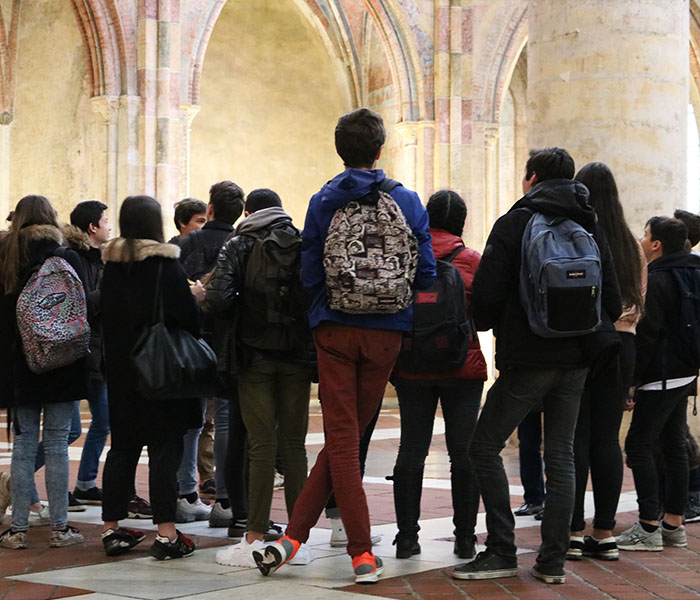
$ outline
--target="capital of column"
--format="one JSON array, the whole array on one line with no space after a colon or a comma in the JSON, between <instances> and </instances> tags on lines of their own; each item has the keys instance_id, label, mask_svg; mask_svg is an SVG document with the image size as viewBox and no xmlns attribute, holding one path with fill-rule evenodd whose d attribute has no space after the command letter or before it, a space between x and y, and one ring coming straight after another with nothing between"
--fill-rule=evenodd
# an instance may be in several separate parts
<instances>
[{"instance_id":1,"label":"capital of column","mask_svg":"<svg viewBox=\"0 0 700 600\"><path fill-rule=\"evenodd\" d=\"M10 110L6 110L2 112L0 112L0 125L10 125L13 120L13 113L11 109Z\"/></svg>"},{"instance_id":2,"label":"capital of column","mask_svg":"<svg viewBox=\"0 0 700 600\"><path fill-rule=\"evenodd\" d=\"M89 104L92 110L101 116L105 122L109 123L114 121L117 116L119 105L119 98L115 96L107 96L104 95L100 96L96 96L89 99Z\"/></svg>"},{"instance_id":3,"label":"capital of column","mask_svg":"<svg viewBox=\"0 0 700 600\"><path fill-rule=\"evenodd\" d=\"M200 110L202 106L193 104L180 104L180 113L181 117L188 127L191 127L193 120Z\"/></svg>"},{"instance_id":4,"label":"capital of column","mask_svg":"<svg viewBox=\"0 0 700 600\"><path fill-rule=\"evenodd\" d=\"M496 123L488 123L483 126L484 143L485 147L490 148L496 145L500 135L500 126Z\"/></svg>"}]
</instances>

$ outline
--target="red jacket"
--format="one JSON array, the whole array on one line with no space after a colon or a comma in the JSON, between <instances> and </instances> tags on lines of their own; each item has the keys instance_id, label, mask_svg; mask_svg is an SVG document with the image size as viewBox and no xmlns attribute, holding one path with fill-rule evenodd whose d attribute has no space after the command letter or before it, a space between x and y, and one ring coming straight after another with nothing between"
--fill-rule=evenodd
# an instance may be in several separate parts
<instances>
[{"instance_id":1,"label":"red jacket","mask_svg":"<svg viewBox=\"0 0 700 600\"><path fill-rule=\"evenodd\" d=\"M414 374L397 368L394 374L397 378L416 380L453 379L470 379L487 380L486 362L481 351L477 335L475 331L467 357L461 368L449 373L431 374ZM453 259L452 264L459 270L464 282L468 309L470 309L472 282L481 257L478 252L470 248L466 248ZM465 247L463 239L444 230L430 228L432 239L431 245L436 259L442 259L458 248Z\"/></svg>"}]
</instances>

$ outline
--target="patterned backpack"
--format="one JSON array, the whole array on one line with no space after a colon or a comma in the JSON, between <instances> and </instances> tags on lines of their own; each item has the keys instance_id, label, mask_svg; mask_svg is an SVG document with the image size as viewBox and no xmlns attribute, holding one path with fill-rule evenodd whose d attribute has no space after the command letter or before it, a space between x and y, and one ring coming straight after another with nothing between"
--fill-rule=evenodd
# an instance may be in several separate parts
<instances>
[{"instance_id":1,"label":"patterned backpack","mask_svg":"<svg viewBox=\"0 0 700 600\"><path fill-rule=\"evenodd\" d=\"M371 195L352 201L336 211L330 223L324 249L323 263L330 309L352 314L392 314L411 306L413 299L412 285L418 264L418 250L417 241L400 208L390 195L389 191L402 184L385 178Z\"/></svg>"},{"instance_id":2,"label":"patterned backpack","mask_svg":"<svg viewBox=\"0 0 700 600\"><path fill-rule=\"evenodd\" d=\"M59 249L54 256L47 258L38 270L32 273L19 295L16 308L16 318L28 367L33 372L39 374L74 363L89 353L90 329L87 319L87 307L84 289L81 281L72 266L60 254L63 250Z\"/></svg>"}]
</instances>

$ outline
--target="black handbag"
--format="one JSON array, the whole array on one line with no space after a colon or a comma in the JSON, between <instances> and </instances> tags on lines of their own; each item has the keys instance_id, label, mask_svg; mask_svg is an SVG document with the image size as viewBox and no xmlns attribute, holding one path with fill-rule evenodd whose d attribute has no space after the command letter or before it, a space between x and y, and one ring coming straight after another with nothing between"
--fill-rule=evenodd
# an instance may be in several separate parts
<instances>
[{"instance_id":1,"label":"black handbag","mask_svg":"<svg viewBox=\"0 0 700 600\"><path fill-rule=\"evenodd\" d=\"M130 356L138 377L137 390L146 397L155 400L180 399L213 396L220 390L220 382L217 372L217 361L215 353L205 341L178 327L168 327L164 321L164 312L161 288L162 261L158 267L153 323L144 332L135 345Z\"/></svg>"}]
</instances>

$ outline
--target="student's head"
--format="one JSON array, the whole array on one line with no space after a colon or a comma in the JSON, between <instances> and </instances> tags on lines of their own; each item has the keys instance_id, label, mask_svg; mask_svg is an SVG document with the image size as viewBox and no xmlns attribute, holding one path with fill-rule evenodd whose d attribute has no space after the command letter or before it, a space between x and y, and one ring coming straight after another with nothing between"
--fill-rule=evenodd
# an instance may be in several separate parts
<instances>
[{"instance_id":1,"label":"student's head","mask_svg":"<svg viewBox=\"0 0 700 600\"><path fill-rule=\"evenodd\" d=\"M259 189L255 189L248 194L245 205L246 214L250 214L263 209L275 207L282 207L282 201L278 194L272 190L264 188Z\"/></svg>"},{"instance_id":2,"label":"student's head","mask_svg":"<svg viewBox=\"0 0 700 600\"><path fill-rule=\"evenodd\" d=\"M175 225L178 230L180 237L184 237L192 231L198 230L202 228L206 222L206 216L207 206L203 201L192 198L186 198L176 203L174 207L174 219Z\"/></svg>"},{"instance_id":3,"label":"student's head","mask_svg":"<svg viewBox=\"0 0 700 600\"><path fill-rule=\"evenodd\" d=\"M535 150L531 150L526 166L523 182L523 192L526 193L530 188L536 184L547 180L558 179L570 179L574 178L575 168L574 160L564 148L553 147Z\"/></svg>"},{"instance_id":4,"label":"student's head","mask_svg":"<svg viewBox=\"0 0 700 600\"><path fill-rule=\"evenodd\" d=\"M153 240L159 242L164 242L161 205L153 198L148 196L129 196L123 202L120 210L119 217L120 234L124 238L132 240L139 239Z\"/></svg>"},{"instance_id":5,"label":"student's head","mask_svg":"<svg viewBox=\"0 0 700 600\"><path fill-rule=\"evenodd\" d=\"M207 216L209 220L214 220L226 223L232 225L242 214L244 207L244 192L237 184L231 181L222 181L212 185L209 191L210 199L207 209Z\"/></svg>"},{"instance_id":6,"label":"student's head","mask_svg":"<svg viewBox=\"0 0 700 600\"><path fill-rule=\"evenodd\" d=\"M111 229L106 212L107 206L99 201L85 201L78 204L73 210L70 215L70 220L71 224L77 227L87 234L93 247L98 247L110 238Z\"/></svg>"},{"instance_id":7,"label":"student's head","mask_svg":"<svg viewBox=\"0 0 700 600\"><path fill-rule=\"evenodd\" d=\"M336 150L346 167L365 169L371 169L378 158L382 147L385 143L386 135L382 118L376 113L366 108L362 108L343 115L338 121L335 130L335 142Z\"/></svg>"},{"instance_id":8,"label":"student's head","mask_svg":"<svg viewBox=\"0 0 700 600\"><path fill-rule=\"evenodd\" d=\"M674 218L683 222L686 226L688 230L688 239L692 248L700 242L700 216L684 210L678 209L674 213Z\"/></svg>"},{"instance_id":9,"label":"student's head","mask_svg":"<svg viewBox=\"0 0 700 600\"><path fill-rule=\"evenodd\" d=\"M35 225L46 225L58 228L56 212L46 197L38 195L30 195L22 198L17 204L13 213L8 235L3 241L2 253L0 253L0 283L7 295L16 291L19 283L19 263L25 256L27 239L20 235L24 228Z\"/></svg>"},{"instance_id":10,"label":"student's head","mask_svg":"<svg viewBox=\"0 0 700 600\"><path fill-rule=\"evenodd\" d=\"M467 214L467 207L465 202L461 196L455 192L450 190L439 190L430 197L426 206L429 217L430 224L430 228L440 229L445 230L454 235L461 237Z\"/></svg>"},{"instance_id":11,"label":"student's head","mask_svg":"<svg viewBox=\"0 0 700 600\"><path fill-rule=\"evenodd\" d=\"M641 243L643 248L648 262L650 262L661 256L685 251L688 232L687 228L683 222L672 218L660 216L654 216L646 224L644 234Z\"/></svg>"}]
</instances>

